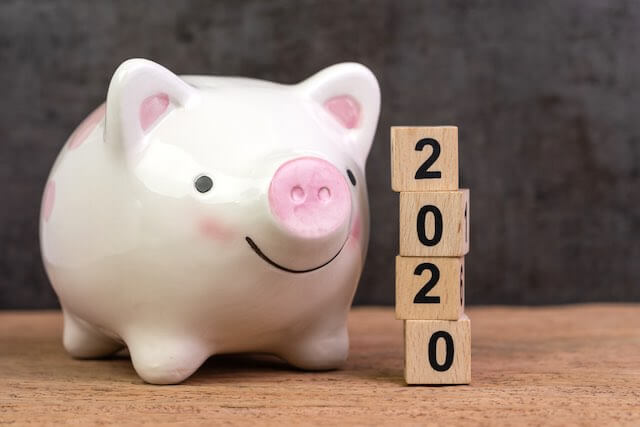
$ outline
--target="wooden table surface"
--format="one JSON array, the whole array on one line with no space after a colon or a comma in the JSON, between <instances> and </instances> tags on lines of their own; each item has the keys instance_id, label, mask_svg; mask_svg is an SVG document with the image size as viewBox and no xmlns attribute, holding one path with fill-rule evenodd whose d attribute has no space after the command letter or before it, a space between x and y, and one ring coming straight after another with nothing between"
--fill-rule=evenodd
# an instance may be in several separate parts
<instances>
[{"instance_id":1,"label":"wooden table surface","mask_svg":"<svg viewBox=\"0 0 640 427\"><path fill-rule=\"evenodd\" d=\"M65 354L61 344L61 315L57 312L0 312L0 424L55 423L95 424L100 423L144 423L155 425L168 423L285 424L457 424L612 424L640 425L640 305L581 305L577 306L534 308L477 307L467 310L472 322L472 385L466 386L430 387L404 385L402 373L403 360L402 323L395 320L391 308L355 308L350 318L351 354L344 369L330 372L310 373L293 370L277 360L266 356L228 356L211 358L192 378L178 386L151 386L140 381L127 358L92 361L74 361Z\"/></svg>"}]
</instances>

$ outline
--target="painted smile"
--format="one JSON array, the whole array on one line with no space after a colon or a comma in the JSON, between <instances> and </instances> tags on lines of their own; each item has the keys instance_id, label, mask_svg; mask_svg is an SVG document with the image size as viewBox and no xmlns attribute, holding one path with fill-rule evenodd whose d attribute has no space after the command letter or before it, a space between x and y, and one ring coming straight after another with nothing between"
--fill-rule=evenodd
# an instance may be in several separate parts
<instances>
[{"instance_id":1,"label":"painted smile","mask_svg":"<svg viewBox=\"0 0 640 427\"><path fill-rule=\"evenodd\" d=\"M326 262L316 267L308 269L300 270L296 270L285 267L277 263L272 260L267 256L262 251L251 238L247 236L246 240L250 247L255 251L257 255L269 264L277 268L286 272L299 274L300 273L306 273L314 271L319 269L327 265L333 261L340 253L344 247L344 243L340 248L336 254L330 259Z\"/></svg>"}]
</instances>

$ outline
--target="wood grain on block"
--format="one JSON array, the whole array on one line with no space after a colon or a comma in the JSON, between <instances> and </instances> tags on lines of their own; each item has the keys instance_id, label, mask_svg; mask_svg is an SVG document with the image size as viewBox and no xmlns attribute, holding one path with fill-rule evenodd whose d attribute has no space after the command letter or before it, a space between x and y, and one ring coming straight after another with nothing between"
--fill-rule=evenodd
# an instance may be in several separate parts
<instances>
[{"instance_id":1,"label":"wood grain on block","mask_svg":"<svg viewBox=\"0 0 640 427\"><path fill-rule=\"evenodd\" d=\"M391 163L392 189L397 192L406 191L428 191L457 190L459 185L458 162L458 128L454 126L420 127L407 127L393 126L391 130Z\"/></svg>"},{"instance_id":2,"label":"wood grain on block","mask_svg":"<svg viewBox=\"0 0 640 427\"><path fill-rule=\"evenodd\" d=\"M396 319L418 319L457 320L464 312L464 257L406 257L396 256Z\"/></svg>"},{"instance_id":3,"label":"wood grain on block","mask_svg":"<svg viewBox=\"0 0 640 427\"><path fill-rule=\"evenodd\" d=\"M469 318L464 313L460 320L453 321L443 320L405 320L405 380L407 384L437 385L442 384L469 384L471 380L471 331Z\"/></svg>"},{"instance_id":4,"label":"wood grain on block","mask_svg":"<svg viewBox=\"0 0 640 427\"><path fill-rule=\"evenodd\" d=\"M469 251L469 223L470 209L468 188L454 191L428 192L400 192L400 256L463 256Z\"/></svg>"}]
</instances>

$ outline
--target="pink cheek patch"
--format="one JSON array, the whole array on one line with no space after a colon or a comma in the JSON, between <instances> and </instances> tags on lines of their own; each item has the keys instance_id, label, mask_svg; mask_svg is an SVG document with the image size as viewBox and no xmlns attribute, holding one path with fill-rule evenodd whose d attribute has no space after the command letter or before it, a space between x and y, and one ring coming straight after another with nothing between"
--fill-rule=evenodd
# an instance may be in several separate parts
<instances>
[{"instance_id":1,"label":"pink cheek patch","mask_svg":"<svg viewBox=\"0 0 640 427\"><path fill-rule=\"evenodd\" d=\"M228 241L232 239L236 234L231 230L210 218L202 218L199 223L199 228L200 234L206 237L214 240L223 241Z\"/></svg>"},{"instance_id":2,"label":"pink cheek patch","mask_svg":"<svg viewBox=\"0 0 640 427\"><path fill-rule=\"evenodd\" d=\"M70 138L67 146L70 151L80 146L87 138L97 125L105 116L105 105L104 103L97 108L75 129Z\"/></svg>"},{"instance_id":3,"label":"pink cheek patch","mask_svg":"<svg viewBox=\"0 0 640 427\"><path fill-rule=\"evenodd\" d=\"M360 115L360 107L356 100L349 96L345 95L334 97L328 100L324 104L325 108L347 129L352 129L358 126Z\"/></svg>"},{"instance_id":4,"label":"pink cheek patch","mask_svg":"<svg viewBox=\"0 0 640 427\"><path fill-rule=\"evenodd\" d=\"M48 221L52 213L54 207L55 197L55 182L51 179L47 184L43 195L42 206L42 216L45 222Z\"/></svg>"},{"instance_id":5,"label":"pink cheek patch","mask_svg":"<svg viewBox=\"0 0 640 427\"><path fill-rule=\"evenodd\" d=\"M353 239L358 241L360 239L361 235L361 226L362 228L360 215L356 215L353 221L352 226L351 232L350 234Z\"/></svg>"},{"instance_id":6,"label":"pink cheek patch","mask_svg":"<svg viewBox=\"0 0 640 427\"><path fill-rule=\"evenodd\" d=\"M140 106L139 116L140 124L143 130L146 131L155 123L157 119L165 113L169 105L169 98L167 94L163 93L158 93L160 94L153 95L145 99Z\"/></svg>"}]
</instances>

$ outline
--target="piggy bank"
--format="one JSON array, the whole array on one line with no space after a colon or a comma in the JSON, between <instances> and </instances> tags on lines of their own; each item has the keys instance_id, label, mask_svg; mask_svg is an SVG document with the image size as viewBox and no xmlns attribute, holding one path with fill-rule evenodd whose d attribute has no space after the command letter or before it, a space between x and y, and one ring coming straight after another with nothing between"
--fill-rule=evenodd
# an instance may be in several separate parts
<instances>
[{"instance_id":1,"label":"piggy bank","mask_svg":"<svg viewBox=\"0 0 640 427\"><path fill-rule=\"evenodd\" d=\"M127 348L136 371L145 382L159 384L179 383L191 375L212 354L251 352L272 354L303 370L324 370L339 367L348 355L347 316L366 255L369 223L364 167L377 125L380 105L380 89L373 74L361 64L345 63L328 67L299 84L287 85L237 77L179 76L149 60L131 59L119 66L110 82L106 102L89 115L70 137L53 166L43 195L40 225L41 249L46 272L60 300L64 317L63 347L75 358L101 358Z\"/></svg>"}]
</instances>

